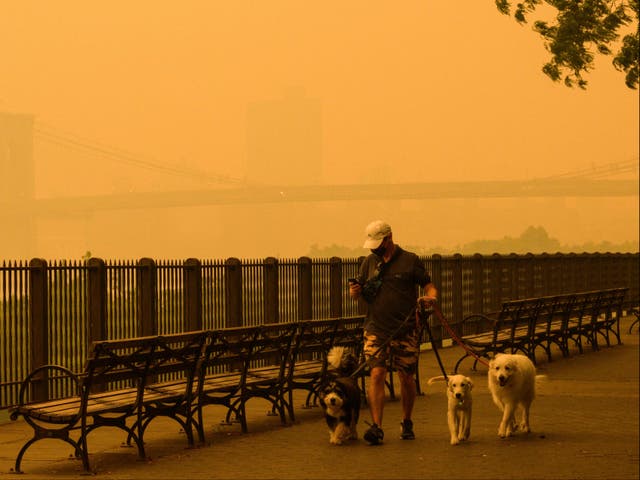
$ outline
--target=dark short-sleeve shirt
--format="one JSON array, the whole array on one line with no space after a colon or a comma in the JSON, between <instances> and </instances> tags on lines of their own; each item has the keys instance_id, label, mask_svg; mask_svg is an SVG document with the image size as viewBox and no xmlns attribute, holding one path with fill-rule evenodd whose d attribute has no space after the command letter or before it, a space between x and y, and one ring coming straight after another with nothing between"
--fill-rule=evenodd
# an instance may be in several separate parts
<instances>
[{"instance_id":1,"label":"dark short-sleeve shirt","mask_svg":"<svg viewBox=\"0 0 640 480\"><path fill-rule=\"evenodd\" d=\"M396 245L394 253L390 261L385 264L381 257L371 253L360 266L359 279L360 283L377 278L379 270L383 271L380 276L381 285L374 299L369 303L364 328L368 332L385 339L397 330L416 305L417 297L417 286L423 287L431 282L430 276L426 273L424 265L416 254L404 250Z\"/></svg>"}]
</instances>

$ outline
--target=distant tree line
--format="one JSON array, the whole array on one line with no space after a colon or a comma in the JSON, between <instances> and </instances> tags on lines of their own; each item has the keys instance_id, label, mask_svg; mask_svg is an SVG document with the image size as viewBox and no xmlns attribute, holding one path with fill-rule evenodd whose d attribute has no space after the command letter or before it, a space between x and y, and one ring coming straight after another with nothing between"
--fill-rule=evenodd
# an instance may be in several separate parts
<instances>
[{"instance_id":1,"label":"distant tree line","mask_svg":"<svg viewBox=\"0 0 640 480\"><path fill-rule=\"evenodd\" d=\"M549 236L546 230L542 227L529 226L520 236L516 237L505 236L500 239L477 240L469 243L449 248L438 246L430 247L407 245L402 246L420 255L431 255L435 254L450 255L457 253L465 255L471 255L477 253L487 255L495 253L504 254L515 253L519 254L532 253L536 254L543 253L574 253L591 252L634 253L639 251L638 242L630 241L615 243L609 241L593 242L571 245L564 245L558 240ZM310 247L308 257L315 258L331 257L350 258L365 255L369 252L358 246L350 247L334 244L327 246L319 246L315 244Z\"/></svg>"}]
</instances>

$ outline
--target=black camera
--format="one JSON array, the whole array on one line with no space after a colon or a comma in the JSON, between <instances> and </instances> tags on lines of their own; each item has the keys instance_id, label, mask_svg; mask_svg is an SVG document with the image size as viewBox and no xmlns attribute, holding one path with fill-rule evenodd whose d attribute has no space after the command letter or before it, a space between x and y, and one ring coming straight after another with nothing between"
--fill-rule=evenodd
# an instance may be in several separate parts
<instances>
[{"instance_id":1,"label":"black camera","mask_svg":"<svg viewBox=\"0 0 640 480\"><path fill-rule=\"evenodd\" d=\"M382 280L379 278L374 278L369 280L363 285L361 294L364 299L368 303L372 303L376 296L379 290L382 285Z\"/></svg>"}]
</instances>

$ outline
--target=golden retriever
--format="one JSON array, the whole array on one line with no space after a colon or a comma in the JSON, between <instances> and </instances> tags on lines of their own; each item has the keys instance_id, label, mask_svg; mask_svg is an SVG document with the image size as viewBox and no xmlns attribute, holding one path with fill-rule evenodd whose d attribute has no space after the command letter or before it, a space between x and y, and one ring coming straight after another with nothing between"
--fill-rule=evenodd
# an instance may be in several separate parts
<instances>
[{"instance_id":1,"label":"golden retriever","mask_svg":"<svg viewBox=\"0 0 640 480\"><path fill-rule=\"evenodd\" d=\"M470 434L472 411L472 393L473 384L470 378L460 374L456 374L448 377L447 388L447 397L448 401L447 416L451 445L457 445L462 441L468 440ZM441 380L445 380L444 376L430 378L428 382L431 385L434 381Z\"/></svg>"}]
</instances>

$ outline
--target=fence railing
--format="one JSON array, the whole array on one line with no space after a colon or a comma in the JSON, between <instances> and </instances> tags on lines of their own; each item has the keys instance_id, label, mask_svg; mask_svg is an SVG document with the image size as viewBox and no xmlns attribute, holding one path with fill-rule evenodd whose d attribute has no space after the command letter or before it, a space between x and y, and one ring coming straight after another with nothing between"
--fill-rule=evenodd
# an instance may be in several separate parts
<instances>
[{"instance_id":1,"label":"fence railing","mask_svg":"<svg viewBox=\"0 0 640 480\"><path fill-rule=\"evenodd\" d=\"M91 341L266 323L352 316L364 313L366 306L349 298L346 279L356 276L362 258L280 259L269 258L256 260L208 260L188 259L183 262L146 259L135 261L105 261L96 257L85 261L62 261L49 263L41 258L27 262L4 262L0 268L0 409L15 404L20 382L33 367L48 364L58 364L81 372ZM457 321L469 314L499 310L502 301L506 300L617 287L629 287L627 302L638 305L639 254L592 254L433 256L421 258L440 292L439 302L444 313L451 321ZM432 334L438 335L437 324Z\"/></svg>"}]
</instances>

